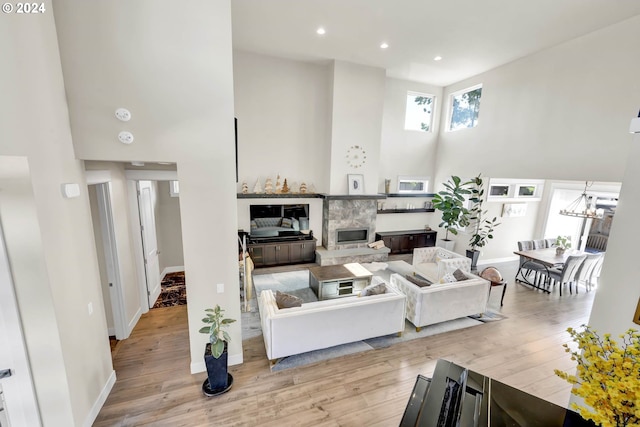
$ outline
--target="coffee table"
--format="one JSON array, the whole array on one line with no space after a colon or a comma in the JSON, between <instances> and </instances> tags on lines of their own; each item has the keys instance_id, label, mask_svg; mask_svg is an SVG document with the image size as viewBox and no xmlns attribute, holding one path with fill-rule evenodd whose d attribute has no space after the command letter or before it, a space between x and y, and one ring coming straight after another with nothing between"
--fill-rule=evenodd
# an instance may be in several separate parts
<instances>
[{"instance_id":1,"label":"coffee table","mask_svg":"<svg viewBox=\"0 0 640 427\"><path fill-rule=\"evenodd\" d=\"M358 263L350 263L350 264L327 266L309 267L309 279L310 287L318 297L318 300L323 300L358 295L361 290L371 283L372 273Z\"/></svg>"}]
</instances>

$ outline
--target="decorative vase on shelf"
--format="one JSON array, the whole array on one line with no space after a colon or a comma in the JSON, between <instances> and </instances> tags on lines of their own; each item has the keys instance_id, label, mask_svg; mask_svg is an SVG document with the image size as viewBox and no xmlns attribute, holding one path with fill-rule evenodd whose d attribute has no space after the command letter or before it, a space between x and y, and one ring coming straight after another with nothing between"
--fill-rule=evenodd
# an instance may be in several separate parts
<instances>
[{"instance_id":1,"label":"decorative vase on shelf","mask_svg":"<svg viewBox=\"0 0 640 427\"><path fill-rule=\"evenodd\" d=\"M385 179L385 193L388 194L390 193L390 184L391 180L389 179Z\"/></svg>"}]
</instances>

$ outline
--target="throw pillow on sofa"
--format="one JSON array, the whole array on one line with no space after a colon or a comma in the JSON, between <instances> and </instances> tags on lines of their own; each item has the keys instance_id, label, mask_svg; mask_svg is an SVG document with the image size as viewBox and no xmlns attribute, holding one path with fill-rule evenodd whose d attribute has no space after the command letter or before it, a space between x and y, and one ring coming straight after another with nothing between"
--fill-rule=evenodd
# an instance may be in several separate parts
<instances>
[{"instance_id":1,"label":"throw pillow on sofa","mask_svg":"<svg viewBox=\"0 0 640 427\"><path fill-rule=\"evenodd\" d=\"M278 309L283 309L297 307L301 307L303 300L296 296L280 292L281 291L276 291L275 299Z\"/></svg>"},{"instance_id":2,"label":"throw pillow on sofa","mask_svg":"<svg viewBox=\"0 0 640 427\"><path fill-rule=\"evenodd\" d=\"M293 224L292 220L289 218L282 218L281 223L281 227L290 228L292 228Z\"/></svg>"},{"instance_id":3,"label":"throw pillow on sofa","mask_svg":"<svg viewBox=\"0 0 640 427\"><path fill-rule=\"evenodd\" d=\"M453 273L453 275L457 281L463 281L468 279L468 278L464 272L459 269L456 269Z\"/></svg>"},{"instance_id":4,"label":"throw pillow on sofa","mask_svg":"<svg viewBox=\"0 0 640 427\"><path fill-rule=\"evenodd\" d=\"M449 253L442 250L438 250L436 253L436 261L437 263L444 259L448 259L452 258L452 255Z\"/></svg>"},{"instance_id":5,"label":"throw pillow on sofa","mask_svg":"<svg viewBox=\"0 0 640 427\"><path fill-rule=\"evenodd\" d=\"M386 286L384 282L380 283L374 284L369 285L362 290L360 294L361 298L362 296L377 295L386 293Z\"/></svg>"}]
</instances>

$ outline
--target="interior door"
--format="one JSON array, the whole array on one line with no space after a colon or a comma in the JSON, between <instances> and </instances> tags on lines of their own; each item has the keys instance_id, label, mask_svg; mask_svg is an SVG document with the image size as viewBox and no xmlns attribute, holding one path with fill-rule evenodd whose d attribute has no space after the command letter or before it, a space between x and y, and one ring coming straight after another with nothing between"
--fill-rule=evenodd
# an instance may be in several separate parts
<instances>
[{"instance_id":1,"label":"interior door","mask_svg":"<svg viewBox=\"0 0 640 427\"><path fill-rule=\"evenodd\" d=\"M150 309L157 299L160 293L160 279L159 262L156 233L154 206L154 202L155 196L152 181L138 181L138 197L140 220L144 259L148 301Z\"/></svg>"},{"instance_id":2,"label":"interior door","mask_svg":"<svg viewBox=\"0 0 640 427\"><path fill-rule=\"evenodd\" d=\"M26 353L19 313L15 297L14 287L1 228L0 229L0 427L17 426L42 426L34 390L32 382L31 373Z\"/></svg>"}]
</instances>

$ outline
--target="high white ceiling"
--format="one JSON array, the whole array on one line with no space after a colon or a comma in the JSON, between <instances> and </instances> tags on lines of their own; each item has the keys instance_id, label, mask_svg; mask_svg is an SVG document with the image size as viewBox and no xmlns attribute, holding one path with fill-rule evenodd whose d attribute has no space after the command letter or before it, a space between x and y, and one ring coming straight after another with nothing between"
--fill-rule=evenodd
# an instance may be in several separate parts
<instances>
[{"instance_id":1,"label":"high white ceiling","mask_svg":"<svg viewBox=\"0 0 640 427\"><path fill-rule=\"evenodd\" d=\"M334 59L384 68L391 77L445 86L541 50L581 36L640 14L640 0L232 0L233 44L235 49L306 61L320 61ZM316 29L321 26L327 30L324 36L316 35ZM387 50L379 49L382 42L390 44ZM440 62L432 59L437 55L444 57Z\"/></svg>"}]
</instances>

